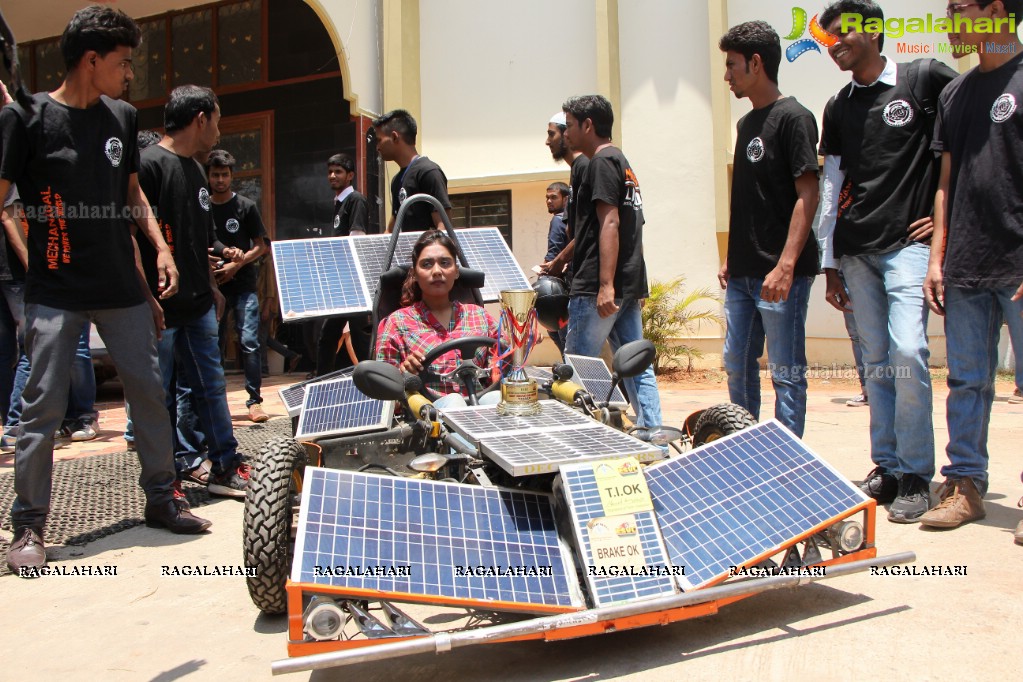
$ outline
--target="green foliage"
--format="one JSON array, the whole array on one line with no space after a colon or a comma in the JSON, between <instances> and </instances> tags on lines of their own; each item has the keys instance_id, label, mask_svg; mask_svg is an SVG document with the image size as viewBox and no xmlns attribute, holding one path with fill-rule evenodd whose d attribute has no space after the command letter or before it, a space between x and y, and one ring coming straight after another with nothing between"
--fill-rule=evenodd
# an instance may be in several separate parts
<instances>
[{"instance_id":1,"label":"green foliage","mask_svg":"<svg viewBox=\"0 0 1023 682\"><path fill-rule=\"evenodd\" d=\"M685 278L680 276L670 281L664 282L655 280L650 282L650 294L642 310L644 337L654 343L656 354L654 362L655 373L659 373L669 365L674 365L691 371L694 359L703 356L699 350L680 341L681 337L690 336L698 331L702 323L707 322L723 327L724 321L717 309L720 300L717 294L706 287L687 293L685 289ZM700 305L713 302L713 307Z\"/></svg>"}]
</instances>

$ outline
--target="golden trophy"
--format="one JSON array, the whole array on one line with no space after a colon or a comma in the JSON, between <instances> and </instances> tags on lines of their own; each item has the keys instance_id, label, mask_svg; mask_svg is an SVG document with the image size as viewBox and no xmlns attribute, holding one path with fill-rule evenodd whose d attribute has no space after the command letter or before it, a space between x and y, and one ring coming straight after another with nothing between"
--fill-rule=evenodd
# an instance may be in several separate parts
<instances>
[{"instance_id":1,"label":"golden trophy","mask_svg":"<svg viewBox=\"0 0 1023 682\"><path fill-rule=\"evenodd\" d=\"M497 413L503 415L533 415L541 413L541 406L538 399L538 387L535 380L527 376L523 368L529 351L537 338L537 323L534 305L537 297L536 291L530 289L523 290L506 290L499 293L502 309L500 320L502 336L508 340L509 349L506 353L510 360L510 369L501 381L501 401L497 406Z\"/></svg>"}]
</instances>

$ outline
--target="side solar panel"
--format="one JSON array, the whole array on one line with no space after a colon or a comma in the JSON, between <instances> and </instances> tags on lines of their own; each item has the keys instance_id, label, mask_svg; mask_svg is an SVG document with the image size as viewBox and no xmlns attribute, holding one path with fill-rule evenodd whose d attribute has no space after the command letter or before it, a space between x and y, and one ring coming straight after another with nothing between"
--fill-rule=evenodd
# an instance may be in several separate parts
<instances>
[{"instance_id":1,"label":"side solar panel","mask_svg":"<svg viewBox=\"0 0 1023 682\"><path fill-rule=\"evenodd\" d=\"M278 390L279 395L287 410L289 417L294 417L300 414L302 407L307 387L316 381L304 381ZM347 368L332 373L323 377L320 381L338 377L351 376L355 368Z\"/></svg>"},{"instance_id":2,"label":"side solar panel","mask_svg":"<svg viewBox=\"0 0 1023 682\"><path fill-rule=\"evenodd\" d=\"M442 414L443 420L461 435L472 441L478 441L485 437L490 436L554 430L563 428L600 426L599 422L564 404L554 401L543 401L540 414L523 416L498 414L496 406L473 406L443 409Z\"/></svg>"},{"instance_id":3,"label":"side solar panel","mask_svg":"<svg viewBox=\"0 0 1023 682\"><path fill-rule=\"evenodd\" d=\"M607 399L612 383L612 375L604 361L600 358L577 355L565 355L566 362L574 368L574 379L583 386L598 403ZM616 386L611 396L610 404L614 406L625 407L627 402L620 388Z\"/></svg>"},{"instance_id":4,"label":"side solar panel","mask_svg":"<svg viewBox=\"0 0 1023 682\"><path fill-rule=\"evenodd\" d=\"M485 608L490 610L547 613L572 611L584 607L572 557L558 537L550 495L337 470L307 467L291 579L295 582L330 586L346 596Z\"/></svg>"},{"instance_id":5,"label":"side solar panel","mask_svg":"<svg viewBox=\"0 0 1023 682\"><path fill-rule=\"evenodd\" d=\"M676 577L683 590L701 587L726 577L730 566L741 566L779 551L798 537L819 529L867 502L869 498L774 419L696 449L684 455L647 467L645 474L654 508L672 564L686 567L685 576Z\"/></svg>"},{"instance_id":6,"label":"side solar panel","mask_svg":"<svg viewBox=\"0 0 1023 682\"><path fill-rule=\"evenodd\" d=\"M371 302L356 258L347 237L277 241L272 244L282 316L285 321L319 316L340 315L368 311Z\"/></svg>"},{"instance_id":7,"label":"side solar panel","mask_svg":"<svg viewBox=\"0 0 1023 682\"><path fill-rule=\"evenodd\" d=\"M391 424L395 402L375 400L364 395L355 386L351 376L307 385L295 438L309 438L385 429Z\"/></svg>"},{"instance_id":8,"label":"side solar panel","mask_svg":"<svg viewBox=\"0 0 1023 682\"><path fill-rule=\"evenodd\" d=\"M524 369L527 375L538 382L548 381L552 381L554 377L550 367L532 366L526 366Z\"/></svg>"},{"instance_id":9,"label":"side solar panel","mask_svg":"<svg viewBox=\"0 0 1023 682\"><path fill-rule=\"evenodd\" d=\"M641 568L629 566L598 567L594 562L594 549L591 545L589 527L591 523L607 523L608 516L602 503L594 470L594 464L578 465L561 466L563 491L572 517L572 524L584 574L594 607L604 606L639 598L669 595L676 592L672 569L653 511L642 511L634 514L645 566Z\"/></svg>"},{"instance_id":10,"label":"side solar panel","mask_svg":"<svg viewBox=\"0 0 1023 682\"><path fill-rule=\"evenodd\" d=\"M502 290L531 289L530 284L500 232L497 228L477 228L456 231L460 244L471 267L483 271L486 275L485 284L481 291L484 302L498 301Z\"/></svg>"}]
</instances>

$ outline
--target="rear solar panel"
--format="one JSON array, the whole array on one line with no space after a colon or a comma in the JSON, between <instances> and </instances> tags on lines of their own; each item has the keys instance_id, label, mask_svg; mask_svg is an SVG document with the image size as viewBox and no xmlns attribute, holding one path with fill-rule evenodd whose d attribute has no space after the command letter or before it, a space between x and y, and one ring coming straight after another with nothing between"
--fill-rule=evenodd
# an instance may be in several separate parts
<instances>
[{"instance_id":1,"label":"rear solar panel","mask_svg":"<svg viewBox=\"0 0 1023 682\"><path fill-rule=\"evenodd\" d=\"M351 376L311 384L307 387L295 438L310 438L385 429L390 426L395 402L375 400L364 395L356 388Z\"/></svg>"}]
</instances>

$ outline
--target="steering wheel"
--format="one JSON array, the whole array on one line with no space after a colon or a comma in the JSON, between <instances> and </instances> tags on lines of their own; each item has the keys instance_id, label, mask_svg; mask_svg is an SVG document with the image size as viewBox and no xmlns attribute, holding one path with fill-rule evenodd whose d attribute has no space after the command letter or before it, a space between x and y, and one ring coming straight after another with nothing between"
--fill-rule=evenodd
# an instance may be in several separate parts
<instances>
[{"instance_id":1,"label":"steering wheel","mask_svg":"<svg viewBox=\"0 0 1023 682\"><path fill-rule=\"evenodd\" d=\"M476 388L478 375L481 369L474 361L475 353L479 348L495 346L497 342L495 338L483 336L466 336L446 341L436 346L427 353L422 361L423 369L419 375L425 383L429 381L435 382L441 379L449 379L453 376L457 378L467 390L470 404L474 405L478 404L478 396L488 393L499 386L501 382L496 382L477 394ZM450 372L440 376L435 372L430 367L435 360L453 350L461 351L462 358L456 368ZM442 395L427 387L423 387L426 395L434 401Z\"/></svg>"}]
</instances>

